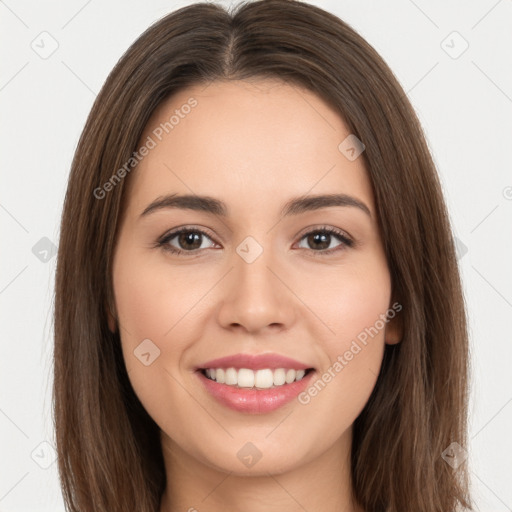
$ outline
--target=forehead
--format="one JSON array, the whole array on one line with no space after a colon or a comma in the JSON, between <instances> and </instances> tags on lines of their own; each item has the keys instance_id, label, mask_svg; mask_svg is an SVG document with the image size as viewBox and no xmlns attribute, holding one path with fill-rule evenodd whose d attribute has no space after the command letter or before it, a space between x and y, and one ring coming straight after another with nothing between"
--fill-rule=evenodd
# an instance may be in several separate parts
<instances>
[{"instance_id":1,"label":"forehead","mask_svg":"<svg viewBox=\"0 0 512 512\"><path fill-rule=\"evenodd\" d=\"M249 81L225 81L192 86L179 92L161 104L153 114L144 131L139 147L151 140L151 148L132 173L128 193L129 207L142 211L146 205L157 197L168 193L197 194L222 198L228 204L233 203L233 209L248 208L278 209L288 198L306 194L345 193L361 198L373 212L373 200L371 186L362 157L350 161L337 146L351 134L341 117L315 94L297 86L274 80L253 80Z\"/></svg>"}]
</instances>

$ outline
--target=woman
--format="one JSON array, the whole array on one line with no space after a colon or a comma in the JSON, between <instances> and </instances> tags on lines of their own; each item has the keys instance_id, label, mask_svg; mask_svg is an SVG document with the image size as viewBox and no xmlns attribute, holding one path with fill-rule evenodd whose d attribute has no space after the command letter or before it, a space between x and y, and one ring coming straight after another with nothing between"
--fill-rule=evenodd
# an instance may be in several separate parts
<instances>
[{"instance_id":1,"label":"woman","mask_svg":"<svg viewBox=\"0 0 512 512\"><path fill-rule=\"evenodd\" d=\"M93 106L74 158L62 218L56 282L54 408L59 467L65 501L72 511L277 510L413 511L444 512L472 508L465 461L468 368L466 320L454 246L439 181L418 120L400 85L378 54L344 22L315 6L288 0L271 0L240 4L233 14L206 2L179 9L149 28L127 51L108 78Z\"/></svg>"}]
</instances>

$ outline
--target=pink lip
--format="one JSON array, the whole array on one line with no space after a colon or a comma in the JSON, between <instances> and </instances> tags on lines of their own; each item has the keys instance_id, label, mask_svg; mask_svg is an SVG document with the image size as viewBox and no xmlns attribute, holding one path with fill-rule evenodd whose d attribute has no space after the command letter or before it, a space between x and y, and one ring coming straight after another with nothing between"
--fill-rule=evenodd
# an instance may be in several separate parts
<instances>
[{"instance_id":1,"label":"pink lip","mask_svg":"<svg viewBox=\"0 0 512 512\"><path fill-rule=\"evenodd\" d=\"M275 410L290 402L307 387L314 375L314 371L310 372L299 381L273 388L268 389L240 388L224 384L220 384L206 377L201 371L197 371L196 373L208 392L218 401L222 404L234 410L252 414L267 413ZM221 360L215 360L216 363ZM295 364L291 368L295 368Z\"/></svg>"},{"instance_id":2,"label":"pink lip","mask_svg":"<svg viewBox=\"0 0 512 512\"><path fill-rule=\"evenodd\" d=\"M222 368L228 368L233 367L237 369L244 368L255 370L268 368L273 369L283 368L288 369L305 370L313 366L307 365L293 359L278 354L270 353L257 355L245 354L241 353L208 361L195 369Z\"/></svg>"}]
</instances>

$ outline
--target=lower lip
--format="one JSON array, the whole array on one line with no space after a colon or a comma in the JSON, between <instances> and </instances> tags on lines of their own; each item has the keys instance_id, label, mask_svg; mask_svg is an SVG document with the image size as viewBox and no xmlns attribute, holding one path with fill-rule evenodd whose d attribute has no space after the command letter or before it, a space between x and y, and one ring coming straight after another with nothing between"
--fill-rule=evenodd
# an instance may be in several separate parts
<instances>
[{"instance_id":1,"label":"lower lip","mask_svg":"<svg viewBox=\"0 0 512 512\"><path fill-rule=\"evenodd\" d=\"M299 381L268 389L241 388L218 383L206 377L201 371L196 371L206 389L214 398L224 405L236 411L254 414L267 413L275 410L283 406L291 401L295 398L307 387L315 372L311 371Z\"/></svg>"}]
</instances>

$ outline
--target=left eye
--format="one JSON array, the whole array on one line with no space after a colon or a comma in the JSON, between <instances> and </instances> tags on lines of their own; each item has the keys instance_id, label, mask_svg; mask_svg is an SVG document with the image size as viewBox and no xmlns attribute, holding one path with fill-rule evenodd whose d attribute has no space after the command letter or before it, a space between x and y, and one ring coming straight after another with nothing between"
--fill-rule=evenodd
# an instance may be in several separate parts
<instances>
[{"instance_id":1,"label":"left eye","mask_svg":"<svg viewBox=\"0 0 512 512\"><path fill-rule=\"evenodd\" d=\"M159 241L157 245L174 254L192 253L196 251L208 247L202 247L201 238L204 237L211 240L210 236L205 232L199 229L183 228L166 235ZM309 232L303 235L300 240L306 240L306 243L314 247L316 245L319 250L309 249L313 252L321 255L330 253L338 250L342 250L344 246L349 247L353 247L353 241L346 235L342 232L332 228L321 228ZM330 248L332 237L338 238L340 242L336 247ZM178 247L174 246L171 242L177 238Z\"/></svg>"},{"instance_id":2,"label":"left eye","mask_svg":"<svg viewBox=\"0 0 512 512\"><path fill-rule=\"evenodd\" d=\"M351 247L353 245L353 241L342 232L332 228L323 228L309 232L302 236L301 240L306 239L306 242L311 245L320 245L319 249L323 249L323 251L313 251L321 254L334 252L336 250L341 246ZM337 238L341 242L334 248L327 250L333 237Z\"/></svg>"}]
</instances>

